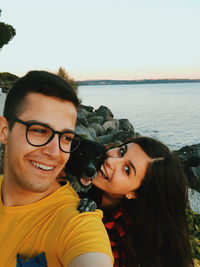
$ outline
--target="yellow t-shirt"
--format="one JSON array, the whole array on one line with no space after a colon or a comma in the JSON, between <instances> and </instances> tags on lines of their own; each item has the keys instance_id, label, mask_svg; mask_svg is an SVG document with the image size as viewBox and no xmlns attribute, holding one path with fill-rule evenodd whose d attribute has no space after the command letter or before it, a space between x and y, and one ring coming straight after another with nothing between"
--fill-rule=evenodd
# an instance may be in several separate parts
<instances>
[{"instance_id":1,"label":"yellow t-shirt","mask_svg":"<svg viewBox=\"0 0 200 267\"><path fill-rule=\"evenodd\" d=\"M196 259L194 259L194 267L200 267L200 260Z\"/></svg>"},{"instance_id":2,"label":"yellow t-shirt","mask_svg":"<svg viewBox=\"0 0 200 267\"><path fill-rule=\"evenodd\" d=\"M93 252L101 252L107 254L113 259L108 236L101 219L103 215L101 211L78 213L77 208L79 200L78 196L68 182L65 186L63 186L45 198L37 202L21 206L8 207L3 205L2 200L0 200L0 266L5 267L16 267L16 262L17 254L20 254L20 257L29 259L35 257L44 251L47 261L48 267L68 266L72 259L84 253ZM0 188L1 186L2 178L0 178Z\"/></svg>"}]
</instances>

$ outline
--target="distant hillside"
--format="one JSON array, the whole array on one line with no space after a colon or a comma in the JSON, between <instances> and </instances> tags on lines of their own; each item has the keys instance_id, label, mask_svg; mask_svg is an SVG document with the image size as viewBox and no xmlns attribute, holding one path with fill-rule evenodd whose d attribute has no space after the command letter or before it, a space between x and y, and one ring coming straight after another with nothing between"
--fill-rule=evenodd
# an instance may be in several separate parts
<instances>
[{"instance_id":1,"label":"distant hillside","mask_svg":"<svg viewBox=\"0 0 200 267\"><path fill-rule=\"evenodd\" d=\"M93 80L77 81L79 85L109 85L126 84L151 84L168 83L187 83L196 82L200 82L200 79L155 79L157 80L149 79L145 79L143 80Z\"/></svg>"},{"instance_id":2,"label":"distant hillside","mask_svg":"<svg viewBox=\"0 0 200 267\"><path fill-rule=\"evenodd\" d=\"M200 79L153 79L133 80L116 80L100 79L98 80L90 80L78 81L74 81L80 85L108 85L127 84L154 84L173 83L189 83L200 82ZM12 85L19 77L11 73L5 72L0 73L0 87L4 89L2 90L5 92L7 92Z\"/></svg>"},{"instance_id":3,"label":"distant hillside","mask_svg":"<svg viewBox=\"0 0 200 267\"><path fill-rule=\"evenodd\" d=\"M19 78L18 77L18 76L15 75L8 72L4 72L0 73L0 80L5 81L14 81Z\"/></svg>"}]
</instances>

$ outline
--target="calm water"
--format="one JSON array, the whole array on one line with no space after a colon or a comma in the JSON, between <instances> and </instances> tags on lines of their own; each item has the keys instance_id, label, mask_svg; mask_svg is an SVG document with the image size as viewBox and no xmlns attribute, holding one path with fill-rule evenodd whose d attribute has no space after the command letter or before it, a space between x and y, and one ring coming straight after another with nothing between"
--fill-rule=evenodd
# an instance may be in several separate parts
<instances>
[{"instance_id":1,"label":"calm water","mask_svg":"<svg viewBox=\"0 0 200 267\"><path fill-rule=\"evenodd\" d=\"M96 110L101 104L109 107L113 113L116 119L127 118L133 124L135 131L148 136L156 137L168 145L173 149L177 149L187 145L200 143L200 83L182 83L178 84L151 84L129 85L125 85L79 86L79 94L83 104L93 106Z\"/></svg>"},{"instance_id":2,"label":"calm water","mask_svg":"<svg viewBox=\"0 0 200 267\"><path fill-rule=\"evenodd\" d=\"M83 104L93 106L96 110L100 105L104 105L110 108L116 119L127 118L133 124L135 131L148 136L156 137L168 145L173 149L177 149L187 145L200 143L200 83L183 83L179 84L157 84L125 85L79 86L79 94ZM5 99L5 94L0 95L0 114L1 116Z\"/></svg>"}]
</instances>

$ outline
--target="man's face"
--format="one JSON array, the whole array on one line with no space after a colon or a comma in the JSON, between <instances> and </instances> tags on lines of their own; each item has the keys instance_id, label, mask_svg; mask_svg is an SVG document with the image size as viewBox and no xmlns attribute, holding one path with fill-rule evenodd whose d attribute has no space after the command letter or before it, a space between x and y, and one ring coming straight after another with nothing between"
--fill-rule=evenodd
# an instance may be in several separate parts
<instances>
[{"instance_id":1,"label":"man's face","mask_svg":"<svg viewBox=\"0 0 200 267\"><path fill-rule=\"evenodd\" d=\"M5 153L5 158L4 175L6 180L13 189L26 194L31 192L44 193L44 192L51 193L55 188L57 183L55 179L63 168L69 158L70 154L62 152L59 148L59 138L57 134L54 137L49 143L41 147L35 147L29 144L26 139L26 126L16 121L11 131L8 131L7 140L3 142L6 144ZM47 124L53 129L58 131L73 130L75 126L77 113L76 109L73 103L53 97L46 96L38 93L29 93L26 98L24 111L18 118L26 122L31 120Z\"/></svg>"}]
</instances>

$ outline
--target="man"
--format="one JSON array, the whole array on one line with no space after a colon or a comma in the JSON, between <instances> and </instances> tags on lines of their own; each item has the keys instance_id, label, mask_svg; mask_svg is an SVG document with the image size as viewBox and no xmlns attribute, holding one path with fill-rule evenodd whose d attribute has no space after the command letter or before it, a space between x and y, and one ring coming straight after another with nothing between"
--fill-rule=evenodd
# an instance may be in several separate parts
<instances>
[{"instance_id":1,"label":"man","mask_svg":"<svg viewBox=\"0 0 200 267\"><path fill-rule=\"evenodd\" d=\"M55 267L64 266L75 267L112 266L112 255L108 237L105 229L101 221L102 215L101 211L80 214L77 210L79 199L75 192L68 183L61 187L56 178L68 160L70 153L72 139L76 137L74 131L79 101L72 87L65 81L56 75L43 71L32 71L17 81L10 90L5 101L4 114L0 118L0 141L5 145L4 168L4 177L0 180L1 188L0 217L0 266L28 266L29 261L32 266L42 266Z\"/></svg>"}]
</instances>

